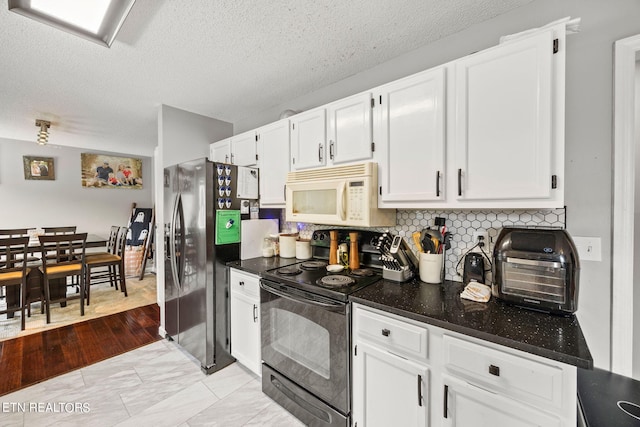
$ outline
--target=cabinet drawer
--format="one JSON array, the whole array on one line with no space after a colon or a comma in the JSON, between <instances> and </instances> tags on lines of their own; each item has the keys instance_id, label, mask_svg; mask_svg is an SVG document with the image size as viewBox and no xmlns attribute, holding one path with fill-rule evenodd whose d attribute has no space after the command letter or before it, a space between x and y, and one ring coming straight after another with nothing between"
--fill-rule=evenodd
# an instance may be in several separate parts
<instances>
[{"instance_id":1,"label":"cabinet drawer","mask_svg":"<svg viewBox=\"0 0 640 427\"><path fill-rule=\"evenodd\" d=\"M230 287L231 291L238 292L248 295L259 296L259 278L258 276L247 273L234 269L230 269Z\"/></svg>"},{"instance_id":2,"label":"cabinet drawer","mask_svg":"<svg viewBox=\"0 0 640 427\"><path fill-rule=\"evenodd\" d=\"M356 318L356 332L359 337L382 344L382 346L394 352L426 359L427 357L427 351L428 329L364 310L357 310L355 314Z\"/></svg>"},{"instance_id":3,"label":"cabinet drawer","mask_svg":"<svg viewBox=\"0 0 640 427\"><path fill-rule=\"evenodd\" d=\"M540 405L551 405L557 408L562 407L563 385L563 368L536 361L531 359L452 337L445 334L443 338L444 346L444 361L447 369L490 391L504 392L513 398L529 403Z\"/></svg>"}]
</instances>

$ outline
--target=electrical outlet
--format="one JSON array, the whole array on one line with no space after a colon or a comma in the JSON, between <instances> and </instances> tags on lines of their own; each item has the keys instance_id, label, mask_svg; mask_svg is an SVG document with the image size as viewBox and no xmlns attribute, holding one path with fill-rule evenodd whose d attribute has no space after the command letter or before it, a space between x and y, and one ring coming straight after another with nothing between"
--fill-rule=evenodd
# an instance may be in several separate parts
<instances>
[{"instance_id":1,"label":"electrical outlet","mask_svg":"<svg viewBox=\"0 0 640 427\"><path fill-rule=\"evenodd\" d=\"M488 253L490 250L490 246L489 235L487 231L474 231L472 237L473 235L473 241L472 239L473 246L480 242L484 242L483 250ZM481 252L479 245L472 250L475 252Z\"/></svg>"}]
</instances>

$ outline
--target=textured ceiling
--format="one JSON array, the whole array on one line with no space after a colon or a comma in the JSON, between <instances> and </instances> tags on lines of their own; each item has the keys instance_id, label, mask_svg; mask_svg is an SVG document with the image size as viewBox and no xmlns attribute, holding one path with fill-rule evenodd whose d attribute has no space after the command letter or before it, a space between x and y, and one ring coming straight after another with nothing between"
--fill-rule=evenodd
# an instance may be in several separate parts
<instances>
[{"instance_id":1,"label":"textured ceiling","mask_svg":"<svg viewBox=\"0 0 640 427\"><path fill-rule=\"evenodd\" d=\"M50 144L150 155L157 142L157 105L164 104L222 120L233 122L323 87L409 51L525 4L533 0L329 0L323 1L281 0L137 0L121 31L110 49L46 26L0 7L0 137L34 142L36 135L35 118L52 120Z\"/></svg>"}]
</instances>

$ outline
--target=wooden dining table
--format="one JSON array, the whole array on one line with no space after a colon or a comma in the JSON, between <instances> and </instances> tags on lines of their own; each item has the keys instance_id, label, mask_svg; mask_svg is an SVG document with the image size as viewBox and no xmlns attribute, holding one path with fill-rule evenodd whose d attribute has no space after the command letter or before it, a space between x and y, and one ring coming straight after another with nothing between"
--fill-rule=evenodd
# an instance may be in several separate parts
<instances>
[{"instance_id":1,"label":"wooden dining table","mask_svg":"<svg viewBox=\"0 0 640 427\"><path fill-rule=\"evenodd\" d=\"M29 273L27 277L27 301L38 301L41 295L44 295L44 281L43 275L39 267L42 265L39 260L37 261L32 261ZM66 296L66 278L50 280L50 295L51 299L57 299ZM20 289L17 287L8 287L5 297L8 308L19 307L20 295ZM106 248L108 238L94 234L88 234L85 245L86 248ZM41 255L41 247L38 241L29 242L28 249L29 255ZM14 313L8 313L7 318L14 318ZM61 307L66 307L66 301L60 302Z\"/></svg>"}]
</instances>

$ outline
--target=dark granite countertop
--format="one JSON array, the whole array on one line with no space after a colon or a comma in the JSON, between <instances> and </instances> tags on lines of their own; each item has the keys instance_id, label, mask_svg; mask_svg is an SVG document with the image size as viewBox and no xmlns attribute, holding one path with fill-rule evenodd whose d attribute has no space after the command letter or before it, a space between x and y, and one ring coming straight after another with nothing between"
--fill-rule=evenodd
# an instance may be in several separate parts
<instances>
[{"instance_id":1,"label":"dark granite countertop","mask_svg":"<svg viewBox=\"0 0 640 427\"><path fill-rule=\"evenodd\" d=\"M492 297L487 304L460 299L459 295L463 287L461 282L446 282L442 285L427 284L418 280L402 283L382 280L351 295L350 301L365 305L439 327L582 368L593 369L593 360L577 319L574 315L567 317L543 313L512 306Z\"/></svg>"},{"instance_id":2,"label":"dark granite countertop","mask_svg":"<svg viewBox=\"0 0 640 427\"><path fill-rule=\"evenodd\" d=\"M245 260L238 260L227 263L227 266L253 274L260 275L265 271L278 268L297 263L302 262L302 261L295 258L270 257L270 258L259 257Z\"/></svg>"}]
</instances>

